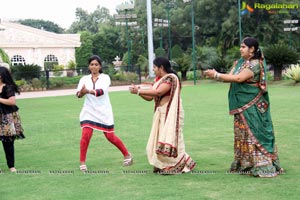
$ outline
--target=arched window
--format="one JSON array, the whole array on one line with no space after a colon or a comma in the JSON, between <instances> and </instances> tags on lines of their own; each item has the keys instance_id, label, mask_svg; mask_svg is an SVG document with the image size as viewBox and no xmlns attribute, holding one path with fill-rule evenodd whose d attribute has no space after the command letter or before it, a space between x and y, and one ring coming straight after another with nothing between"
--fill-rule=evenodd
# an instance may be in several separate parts
<instances>
[{"instance_id":1,"label":"arched window","mask_svg":"<svg viewBox=\"0 0 300 200\"><path fill-rule=\"evenodd\" d=\"M14 55L11 59L11 63L13 66L20 65L25 65L26 63L24 58L20 55Z\"/></svg>"},{"instance_id":2,"label":"arched window","mask_svg":"<svg viewBox=\"0 0 300 200\"><path fill-rule=\"evenodd\" d=\"M49 54L51 55L47 55L44 60L44 68L47 69L51 69L49 70L53 69L54 64L55 65L58 65L58 60L56 56Z\"/></svg>"}]
</instances>

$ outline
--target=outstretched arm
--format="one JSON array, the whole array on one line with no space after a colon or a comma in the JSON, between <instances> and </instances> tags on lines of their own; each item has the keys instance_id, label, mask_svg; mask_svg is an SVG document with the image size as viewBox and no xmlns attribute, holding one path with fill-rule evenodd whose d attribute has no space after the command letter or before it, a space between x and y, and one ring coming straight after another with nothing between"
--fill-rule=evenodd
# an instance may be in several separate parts
<instances>
[{"instance_id":1,"label":"outstretched arm","mask_svg":"<svg viewBox=\"0 0 300 200\"><path fill-rule=\"evenodd\" d=\"M82 98L85 94L90 93L90 90L86 89L85 85L84 84L81 89L78 91L77 91L76 95L78 98Z\"/></svg>"},{"instance_id":2,"label":"outstretched arm","mask_svg":"<svg viewBox=\"0 0 300 200\"><path fill-rule=\"evenodd\" d=\"M161 84L157 89L153 89L153 88L145 90L144 88L144 90L137 86L136 85L132 85L129 89L132 94L136 94L140 96L144 99L147 100L151 100L155 97L159 97L164 95L165 94L170 90L171 86L170 84Z\"/></svg>"},{"instance_id":3,"label":"outstretched arm","mask_svg":"<svg viewBox=\"0 0 300 200\"><path fill-rule=\"evenodd\" d=\"M233 74L232 72L228 74L225 74L219 73L213 69L211 70L207 70L203 73L209 78L212 78L223 81L228 82L235 82L240 83L245 81L253 77L254 75L254 73L249 69L245 68L238 74Z\"/></svg>"}]
</instances>

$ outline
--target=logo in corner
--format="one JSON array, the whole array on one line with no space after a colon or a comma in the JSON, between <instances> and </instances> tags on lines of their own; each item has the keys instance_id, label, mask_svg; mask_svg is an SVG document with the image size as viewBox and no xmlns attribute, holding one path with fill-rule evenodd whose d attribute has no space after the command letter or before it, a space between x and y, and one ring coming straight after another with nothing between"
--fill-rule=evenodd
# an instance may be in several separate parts
<instances>
[{"instance_id":1,"label":"logo in corner","mask_svg":"<svg viewBox=\"0 0 300 200\"><path fill-rule=\"evenodd\" d=\"M250 13L254 12L254 9L245 2L242 2L242 5L240 11L241 9L241 15L244 15L248 13L249 11Z\"/></svg>"}]
</instances>

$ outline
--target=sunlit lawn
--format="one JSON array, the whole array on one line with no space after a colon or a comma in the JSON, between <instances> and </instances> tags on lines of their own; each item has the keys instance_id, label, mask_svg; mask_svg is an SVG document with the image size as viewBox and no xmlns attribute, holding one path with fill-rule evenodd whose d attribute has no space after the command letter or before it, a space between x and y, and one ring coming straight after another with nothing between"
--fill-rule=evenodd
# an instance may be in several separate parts
<instances>
[{"instance_id":1,"label":"sunlit lawn","mask_svg":"<svg viewBox=\"0 0 300 200\"><path fill-rule=\"evenodd\" d=\"M288 83L270 84L269 89L271 104L271 110L282 167L286 169L286 174L270 179L253 178L246 175L226 174L233 157L233 130L232 117L228 113L227 93L229 85L225 83L218 83L210 81L198 81L196 86L191 85L183 87L182 94L183 104L185 111L185 122L184 133L186 150L198 165L193 173L171 176L161 176L152 173L152 168L148 163L145 150L150 130L153 111L153 102L146 102L135 95L131 95L128 91L110 93L111 100L114 112L116 133L124 142L134 157L134 165L129 167L122 167L122 155L116 148L107 141L101 132L95 132L88 151L87 162L90 173L84 174L79 171L79 142L81 133L79 125L79 113L84 100L71 96L37 98L33 99L18 99L18 104L27 139L20 141L16 141L16 167L20 173L12 174L8 171L2 147L0 151L0 200L22 199L31 200L50 199L153 199L269 199L298 199L300 194L299 188L300 138L300 86L294 86Z\"/></svg>"}]
</instances>

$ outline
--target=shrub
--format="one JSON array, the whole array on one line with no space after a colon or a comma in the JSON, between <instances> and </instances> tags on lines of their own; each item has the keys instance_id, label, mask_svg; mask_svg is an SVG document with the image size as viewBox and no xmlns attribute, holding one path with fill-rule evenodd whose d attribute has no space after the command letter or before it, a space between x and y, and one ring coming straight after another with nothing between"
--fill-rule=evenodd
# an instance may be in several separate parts
<instances>
[{"instance_id":1,"label":"shrub","mask_svg":"<svg viewBox=\"0 0 300 200\"><path fill-rule=\"evenodd\" d=\"M38 80L41 76L41 67L37 65L32 64L30 65L19 65L13 66L11 67L11 71L16 80L26 79L24 80L29 81L30 81L34 78L38 78Z\"/></svg>"},{"instance_id":2,"label":"shrub","mask_svg":"<svg viewBox=\"0 0 300 200\"><path fill-rule=\"evenodd\" d=\"M58 62L54 61L52 62L45 62L44 65L44 69L47 70L52 70L56 64L57 66L58 64Z\"/></svg>"},{"instance_id":3,"label":"shrub","mask_svg":"<svg viewBox=\"0 0 300 200\"><path fill-rule=\"evenodd\" d=\"M64 68L64 65L54 65L53 70L53 75L56 76L62 76Z\"/></svg>"},{"instance_id":4,"label":"shrub","mask_svg":"<svg viewBox=\"0 0 300 200\"><path fill-rule=\"evenodd\" d=\"M38 89L42 88L42 81L36 78L33 78L31 82L32 83L32 87L36 89Z\"/></svg>"},{"instance_id":5,"label":"shrub","mask_svg":"<svg viewBox=\"0 0 300 200\"><path fill-rule=\"evenodd\" d=\"M264 48L264 53L267 63L273 65L274 73L274 80L276 81L281 80L282 76L282 72L285 64L296 64L300 58L300 54L297 51L286 44L278 43L280 44L275 44L268 46L265 50Z\"/></svg>"},{"instance_id":6,"label":"shrub","mask_svg":"<svg viewBox=\"0 0 300 200\"><path fill-rule=\"evenodd\" d=\"M103 73L108 74L112 79L113 81L114 79L114 77L117 72L114 68L115 67L105 67L107 68L102 68Z\"/></svg>"},{"instance_id":7,"label":"shrub","mask_svg":"<svg viewBox=\"0 0 300 200\"><path fill-rule=\"evenodd\" d=\"M136 82L134 81L138 80L138 75L134 73L130 72L121 72L123 71L119 72L114 75L113 75L112 79L115 80L123 81L132 82Z\"/></svg>"},{"instance_id":8,"label":"shrub","mask_svg":"<svg viewBox=\"0 0 300 200\"><path fill-rule=\"evenodd\" d=\"M296 82L294 83L299 83L300 81L300 66L299 64L295 65L292 64L288 69L287 67L285 74L284 72L285 76L286 76L290 79L294 80Z\"/></svg>"},{"instance_id":9,"label":"shrub","mask_svg":"<svg viewBox=\"0 0 300 200\"><path fill-rule=\"evenodd\" d=\"M187 80L194 80L194 71L188 71L187 74ZM196 80L199 80L201 77L201 70L196 70Z\"/></svg>"},{"instance_id":10,"label":"shrub","mask_svg":"<svg viewBox=\"0 0 300 200\"><path fill-rule=\"evenodd\" d=\"M275 80L274 79L274 78L273 74L269 71L266 72L266 77L267 81Z\"/></svg>"},{"instance_id":11,"label":"shrub","mask_svg":"<svg viewBox=\"0 0 300 200\"><path fill-rule=\"evenodd\" d=\"M217 59L212 61L211 63L211 67L215 69L215 70L219 72L224 73L228 72L230 68L230 64L224 59L220 58Z\"/></svg>"},{"instance_id":12,"label":"shrub","mask_svg":"<svg viewBox=\"0 0 300 200\"><path fill-rule=\"evenodd\" d=\"M78 84L80 79L82 76L75 76L71 77L63 77L59 79L62 79L65 85L71 85Z\"/></svg>"},{"instance_id":13,"label":"shrub","mask_svg":"<svg viewBox=\"0 0 300 200\"><path fill-rule=\"evenodd\" d=\"M64 86L64 82L63 78L51 78L50 81L50 88L60 88Z\"/></svg>"},{"instance_id":14,"label":"shrub","mask_svg":"<svg viewBox=\"0 0 300 200\"><path fill-rule=\"evenodd\" d=\"M19 87L23 87L26 83L27 82L23 79L15 81L16 85Z\"/></svg>"},{"instance_id":15,"label":"shrub","mask_svg":"<svg viewBox=\"0 0 300 200\"><path fill-rule=\"evenodd\" d=\"M76 69L76 63L72 60L70 60L67 65L67 69L72 69L72 70Z\"/></svg>"},{"instance_id":16,"label":"shrub","mask_svg":"<svg viewBox=\"0 0 300 200\"><path fill-rule=\"evenodd\" d=\"M138 79L138 75L135 73L129 72L125 73L127 74L127 81L132 82L134 82Z\"/></svg>"},{"instance_id":17,"label":"shrub","mask_svg":"<svg viewBox=\"0 0 300 200\"><path fill-rule=\"evenodd\" d=\"M31 84L29 84L23 79L15 81L16 85L20 88L21 91L29 91L31 88Z\"/></svg>"}]
</instances>

